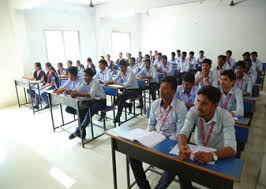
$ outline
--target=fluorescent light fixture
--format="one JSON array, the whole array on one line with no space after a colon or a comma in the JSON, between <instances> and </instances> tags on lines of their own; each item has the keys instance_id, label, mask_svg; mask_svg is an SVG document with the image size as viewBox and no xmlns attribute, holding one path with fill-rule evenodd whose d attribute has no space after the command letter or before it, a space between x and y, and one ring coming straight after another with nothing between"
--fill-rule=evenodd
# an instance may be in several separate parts
<instances>
[{"instance_id":1,"label":"fluorescent light fixture","mask_svg":"<svg viewBox=\"0 0 266 189\"><path fill-rule=\"evenodd\" d=\"M60 169L56 167L52 167L50 171L50 175L56 180L67 188L69 188L76 183L76 181L61 170Z\"/></svg>"}]
</instances>

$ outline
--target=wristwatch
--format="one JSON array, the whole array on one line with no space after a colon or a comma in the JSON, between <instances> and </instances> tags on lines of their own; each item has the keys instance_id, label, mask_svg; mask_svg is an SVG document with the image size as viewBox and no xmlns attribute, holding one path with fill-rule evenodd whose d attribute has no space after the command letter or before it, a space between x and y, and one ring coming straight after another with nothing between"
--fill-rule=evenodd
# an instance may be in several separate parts
<instances>
[{"instance_id":1,"label":"wristwatch","mask_svg":"<svg viewBox=\"0 0 266 189\"><path fill-rule=\"evenodd\" d=\"M213 156L213 160L216 161L218 160L218 156L216 155L217 154L213 152L212 154Z\"/></svg>"}]
</instances>

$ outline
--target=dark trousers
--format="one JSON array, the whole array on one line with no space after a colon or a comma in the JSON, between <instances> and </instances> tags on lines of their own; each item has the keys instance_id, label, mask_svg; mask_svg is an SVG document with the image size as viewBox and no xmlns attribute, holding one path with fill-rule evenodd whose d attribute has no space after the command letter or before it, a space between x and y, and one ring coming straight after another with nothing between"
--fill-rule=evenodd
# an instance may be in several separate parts
<instances>
[{"instance_id":1,"label":"dark trousers","mask_svg":"<svg viewBox=\"0 0 266 189\"><path fill-rule=\"evenodd\" d=\"M152 82L154 83L150 83L150 91L152 98L153 102L156 98L156 91L159 90L160 86L160 84L158 83Z\"/></svg>"},{"instance_id":2,"label":"dark trousers","mask_svg":"<svg viewBox=\"0 0 266 189\"><path fill-rule=\"evenodd\" d=\"M126 100L132 99L133 98L137 98L139 96L140 92L140 90L138 89L128 89L124 90L122 94L119 94L117 98L119 99L117 99L118 105L118 111L116 116L120 118L122 114L123 108L128 106L127 105ZM142 99L141 97L140 104L143 105Z\"/></svg>"},{"instance_id":3,"label":"dark trousers","mask_svg":"<svg viewBox=\"0 0 266 189\"><path fill-rule=\"evenodd\" d=\"M88 110L86 109L80 109L79 111L80 119L80 123L82 123ZM77 115L77 113L76 109L75 109L71 107L67 106L65 110L66 112L74 115Z\"/></svg>"},{"instance_id":4,"label":"dark trousers","mask_svg":"<svg viewBox=\"0 0 266 189\"><path fill-rule=\"evenodd\" d=\"M84 132L86 128L89 124L91 120L90 120L93 115L97 114L99 110L103 109L106 105L106 99L102 100L93 100L89 101L88 107L90 108L87 110L84 118L81 122L81 128ZM78 126L76 129L76 133L80 133L80 129Z\"/></svg>"},{"instance_id":5,"label":"dark trousers","mask_svg":"<svg viewBox=\"0 0 266 189\"><path fill-rule=\"evenodd\" d=\"M146 177L143 167L142 162L138 160L131 158L129 158L129 162L130 164L137 183L140 189L151 189L150 185ZM155 189L166 189L171 183L175 178L176 175L177 174L169 171L165 171L161 177L158 184L156 185ZM190 178L185 175L181 174L178 175L179 179L180 187L182 189L192 189L192 183L190 179Z\"/></svg>"}]
</instances>

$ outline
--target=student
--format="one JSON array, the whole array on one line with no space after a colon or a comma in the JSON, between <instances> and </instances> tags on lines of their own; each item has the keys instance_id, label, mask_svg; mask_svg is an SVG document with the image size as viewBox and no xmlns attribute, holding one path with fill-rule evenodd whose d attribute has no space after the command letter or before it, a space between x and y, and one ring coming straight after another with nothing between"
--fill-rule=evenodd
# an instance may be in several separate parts
<instances>
[{"instance_id":1,"label":"student","mask_svg":"<svg viewBox=\"0 0 266 189\"><path fill-rule=\"evenodd\" d=\"M138 97L140 92L138 86L136 78L134 72L130 69L129 69L127 64L125 60L123 58L119 63L120 71L116 77L112 81L107 83L108 84L118 83L119 80L122 80L123 86L125 86L125 88L122 93L118 95L118 101L117 99L118 105L118 111L116 117L114 121L116 123L120 122L120 118L122 114L123 107L127 107L129 108L129 112L131 112L132 103L126 103L126 100L133 98L137 98ZM143 106L142 102L141 100L141 105Z\"/></svg>"},{"instance_id":2,"label":"student","mask_svg":"<svg viewBox=\"0 0 266 189\"><path fill-rule=\"evenodd\" d=\"M42 69L41 63L37 62L34 65L34 72L32 77L28 77L24 76L21 78L33 81L36 81L45 82L46 78L45 76L45 72Z\"/></svg>"},{"instance_id":3,"label":"student","mask_svg":"<svg viewBox=\"0 0 266 189\"><path fill-rule=\"evenodd\" d=\"M99 63L100 72L95 75L94 78L95 79L99 81L101 85L102 84L105 84L110 81L112 80L112 76L110 71L107 66L107 61L105 60L100 60Z\"/></svg>"},{"instance_id":4,"label":"student","mask_svg":"<svg viewBox=\"0 0 266 189\"><path fill-rule=\"evenodd\" d=\"M137 61L136 59L137 66L140 66L142 63L142 58L143 60L142 53L140 50L138 53Z\"/></svg>"},{"instance_id":5,"label":"student","mask_svg":"<svg viewBox=\"0 0 266 189\"><path fill-rule=\"evenodd\" d=\"M236 77L235 73L231 70L226 70L221 73L220 80L221 98L219 103L219 107L220 107L227 110L229 112L230 112L233 117L242 117L244 116L244 112L243 97L242 92L238 87L234 87L234 82L235 84Z\"/></svg>"},{"instance_id":6,"label":"student","mask_svg":"<svg viewBox=\"0 0 266 189\"><path fill-rule=\"evenodd\" d=\"M184 74L182 84L177 87L176 94L176 98L181 101L185 104L188 110L195 105L196 98L198 90L198 86L194 85L195 83L195 78L193 73L188 72Z\"/></svg>"},{"instance_id":7,"label":"student","mask_svg":"<svg viewBox=\"0 0 266 189\"><path fill-rule=\"evenodd\" d=\"M150 59L144 59L143 62L145 63L145 67L136 75L137 78L144 79L144 78L151 79L150 82L150 91L152 98L153 102L156 98L156 92L159 88L159 81L158 77L157 70L152 67L151 68L151 64Z\"/></svg>"},{"instance_id":8,"label":"student","mask_svg":"<svg viewBox=\"0 0 266 189\"><path fill-rule=\"evenodd\" d=\"M63 75L60 76L62 77L68 77L68 69L72 67L72 63L73 64L71 60L68 60L66 64L67 64L67 68L65 74Z\"/></svg>"},{"instance_id":9,"label":"student","mask_svg":"<svg viewBox=\"0 0 266 189\"><path fill-rule=\"evenodd\" d=\"M243 96L250 96L252 93L252 81L250 77L245 73L246 68L246 64L242 61L238 61L238 63L236 65L236 77L235 86L239 88L243 93Z\"/></svg>"},{"instance_id":10,"label":"student","mask_svg":"<svg viewBox=\"0 0 266 189\"><path fill-rule=\"evenodd\" d=\"M77 60L76 63L76 68L77 66L79 76L82 77L84 76L84 72L85 68L83 64L81 64L80 60Z\"/></svg>"},{"instance_id":11,"label":"student","mask_svg":"<svg viewBox=\"0 0 266 189\"><path fill-rule=\"evenodd\" d=\"M250 52L245 52L242 54L243 60L243 61L251 59L250 58Z\"/></svg>"},{"instance_id":12,"label":"student","mask_svg":"<svg viewBox=\"0 0 266 189\"><path fill-rule=\"evenodd\" d=\"M234 70L235 69L235 65L236 63L234 59L232 57L232 51L231 50L227 50L226 53L226 62L231 68L232 69Z\"/></svg>"},{"instance_id":13,"label":"student","mask_svg":"<svg viewBox=\"0 0 266 189\"><path fill-rule=\"evenodd\" d=\"M187 60L188 64L189 64L190 70L196 70L196 60L194 56L194 52L192 51L190 51L189 54L189 56Z\"/></svg>"},{"instance_id":14,"label":"student","mask_svg":"<svg viewBox=\"0 0 266 189\"><path fill-rule=\"evenodd\" d=\"M64 93L70 94L70 92L74 90L83 80L83 79L78 76L78 71L77 67L71 67L69 68L68 69L69 77L67 81L64 84L64 85L59 88L53 91L58 95Z\"/></svg>"},{"instance_id":15,"label":"student","mask_svg":"<svg viewBox=\"0 0 266 189\"><path fill-rule=\"evenodd\" d=\"M226 56L222 55L219 55L218 57L217 66L212 69L212 70L216 75L219 79L221 73L225 70L231 69L231 68L227 62L226 64Z\"/></svg>"},{"instance_id":16,"label":"student","mask_svg":"<svg viewBox=\"0 0 266 189\"><path fill-rule=\"evenodd\" d=\"M66 70L63 66L63 63L59 62L57 65L57 72L59 76L64 75L66 74Z\"/></svg>"},{"instance_id":17,"label":"student","mask_svg":"<svg viewBox=\"0 0 266 189\"><path fill-rule=\"evenodd\" d=\"M116 61L116 65L119 65L119 63L123 58L123 53L121 51L119 54L119 57Z\"/></svg>"},{"instance_id":18,"label":"student","mask_svg":"<svg viewBox=\"0 0 266 189\"><path fill-rule=\"evenodd\" d=\"M188 61L186 57L187 56L187 52L185 51L183 51L181 57L180 61L179 62L179 69L182 73L187 72L191 71L190 70L190 66Z\"/></svg>"},{"instance_id":19,"label":"student","mask_svg":"<svg viewBox=\"0 0 266 189\"><path fill-rule=\"evenodd\" d=\"M167 56L165 55L163 55L161 59L161 62L159 66L157 66L157 71L160 73L162 73L166 76L174 75L173 74L171 67L168 63L167 60Z\"/></svg>"},{"instance_id":20,"label":"student","mask_svg":"<svg viewBox=\"0 0 266 189\"><path fill-rule=\"evenodd\" d=\"M210 70L211 68L212 62L211 60L206 58L202 62L202 71L198 71L195 76L195 85L198 85L199 87L200 88L204 86L213 85L211 86L217 87L218 85L218 79L215 73Z\"/></svg>"},{"instance_id":21,"label":"student","mask_svg":"<svg viewBox=\"0 0 266 189\"><path fill-rule=\"evenodd\" d=\"M165 78L161 81L160 88L160 93L161 97L153 102L151 106L150 115L147 130L160 132L160 133L173 140L176 140L180 130L183 126L184 122L187 112L185 105L180 101L175 98L176 89L177 85L177 79L171 76ZM140 188L145 189L151 189L150 185L146 177L142 164L142 162L133 158L129 157L129 161L137 183ZM165 171L161 177L159 182L155 188L158 189L166 189L174 179L176 174L169 171Z\"/></svg>"},{"instance_id":22,"label":"student","mask_svg":"<svg viewBox=\"0 0 266 189\"><path fill-rule=\"evenodd\" d=\"M112 76L116 76L118 74L118 70L115 69L115 65L113 64L112 64L110 69L109 69Z\"/></svg>"},{"instance_id":23,"label":"student","mask_svg":"<svg viewBox=\"0 0 266 189\"><path fill-rule=\"evenodd\" d=\"M106 57L107 61L107 65L110 70L111 66L115 63L111 60L111 58L110 54L107 54Z\"/></svg>"},{"instance_id":24,"label":"student","mask_svg":"<svg viewBox=\"0 0 266 189\"><path fill-rule=\"evenodd\" d=\"M154 63L152 62L156 59L155 58L152 54L152 51L150 49L149 54L151 62L152 65Z\"/></svg>"},{"instance_id":25,"label":"student","mask_svg":"<svg viewBox=\"0 0 266 189\"><path fill-rule=\"evenodd\" d=\"M188 139L195 126L194 140L195 144L213 148L214 148L218 151L212 152L197 152L194 156L194 160L200 163L204 164L212 161L216 161L221 159L230 158L234 157L236 153L236 144L235 131L234 126L235 122L231 114L227 111L217 106L220 99L221 94L218 88L207 86L200 89L198 93L197 101L197 105L190 109L186 117L185 123L180 132L178 136L179 152L179 158L182 160L186 160L190 158L191 151L187 145L189 141ZM181 187L181 189L192 189L192 183L187 181L187 180L191 178L187 175L182 174L183 178L179 178L180 183L182 183L184 178L186 178L186 187Z\"/></svg>"},{"instance_id":26,"label":"student","mask_svg":"<svg viewBox=\"0 0 266 189\"><path fill-rule=\"evenodd\" d=\"M173 76L177 76L178 64L177 58L174 56L176 56L175 52L172 52L171 55L171 60L169 61L170 69L172 70L173 74Z\"/></svg>"},{"instance_id":27,"label":"student","mask_svg":"<svg viewBox=\"0 0 266 189\"><path fill-rule=\"evenodd\" d=\"M96 68L94 64L93 63L91 58L87 58L87 64L86 68L89 68L93 70L94 76L96 73Z\"/></svg>"},{"instance_id":28,"label":"student","mask_svg":"<svg viewBox=\"0 0 266 189\"><path fill-rule=\"evenodd\" d=\"M131 53L127 52L129 53L126 53L126 57L127 57L126 61L129 66L129 61L131 58Z\"/></svg>"},{"instance_id":29,"label":"student","mask_svg":"<svg viewBox=\"0 0 266 189\"><path fill-rule=\"evenodd\" d=\"M256 71L258 72L262 72L263 70L263 63L257 58L258 56L257 52L255 51L251 53L251 59L254 64L255 62L256 67Z\"/></svg>"},{"instance_id":30,"label":"student","mask_svg":"<svg viewBox=\"0 0 266 189\"><path fill-rule=\"evenodd\" d=\"M43 99L46 104L47 105L43 108L45 109L49 108L48 94L47 94L46 90L51 90L56 89L59 85L59 78L54 67L53 67L51 63L47 62L45 65L45 68L47 72L46 75L47 81L40 89L40 95L42 99ZM35 105L38 110L40 101L39 103ZM40 99L39 97L38 99Z\"/></svg>"},{"instance_id":31,"label":"student","mask_svg":"<svg viewBox=\"0 0 266 189\"><path fill-rule=\"evenodd\" d=\"M196 60L196 64L198 64L200 66L203 60L203 59L207 58L204 56L204 51L202 50L199 51L199 56Z\"/></svg>"},{"instance_id":32,"label":"student","mask_svg":"<svg viewBox=\"0 0 266 189\"><path fill-rule=\"evenodd\" d=\"M135 73L133 74L137 74L139 70L139 68L137 64L136 63L136 59L133 57L130 58L128 64L129 62L129 68Z\"/></svg>"},{"instance_id":33,"label":"student","mask_svg":"<svg viewBox=\"0 0 266 189\"><path fill-rule=\"evenodd\" d=\"M162 56L162 53L158 52L160 53L156 53L156 55L155 59L153 63L153 67L157 67L158 68L159 67Z\"/></svg>"},{"instance_id":34,"label":"student","mask_svg":"<svg viewBox=\"0 0 266 189\"><path fill-rule=\"evenodd\" d=\"M88 98L92 98L92 100L89 100L87 105L86 103L86 105L88 108L86 112L85 116L81 123L81 128L82 132L81 132L79 127L77 127L75 132L70 135L69 138L70 140L75 138L76 137L82 137L84 140L86 137L86 127L88 126L93 115L97 114L99 110L105 107L106 105L106 96L104 91L102 87L99 82L99 81L93 79L93 70L89 68L87 68L84 72L84 79L82 83L78 86L75 89L75 90L70 93L71 98L81 97Z\"/></svg>"},{"instance_id":35,"label":"student","mask_svg":"<svg viewBox=\"0 0 266 189\"><path fill-rule=\"evenodd\" d=\"M177 57L177 61L178 63L181 59L181 50L177 49L179 50L176 50L176 57L177 55L176 59Z\"/></svg>"},{"instance_id":36,"label":"student","mask_svg":"<svg viewBox=\"0 0 266 189\"><path fill-rule=\"evenodd\" d=\"M252 80L252 84L254 85L256 83L257 79L257 74L256 67L255 63L250 60L252 59L245 59L244 62L246 65L246 73Z\"/></svg>"}]
</instances>

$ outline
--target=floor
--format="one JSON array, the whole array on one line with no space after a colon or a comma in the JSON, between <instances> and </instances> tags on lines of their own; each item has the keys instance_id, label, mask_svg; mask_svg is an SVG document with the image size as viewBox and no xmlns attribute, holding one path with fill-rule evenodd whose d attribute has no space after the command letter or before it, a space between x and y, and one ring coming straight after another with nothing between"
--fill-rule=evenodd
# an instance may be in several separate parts
<instances>
[{"instance_id":1,"label":"floor","mask_svg":"<svg viewBox=\"0 0 266 189\"><path fill-rule=\"evenodd\" d=\"M61 130L53 133L49 109L35 114L34 116L28 107L19 108L17 107L8 107L10 108L0 109L0 116L1 120L0 131L0 189L62 189L66 188L73 189L109 189L113 188L110 140L108 136L103 136L85 146L85 150L81 147L80 140L76 139L72 140L68 140L68 132ZM240 183L235 184L235 188L244 189L266 189L266 127L265 123L266 119L266 92L265 88L261 95L257 101L256 110L250 131L249 140L241 159L245 160L245 164ZM124 155L117 153L117 159L119 184L119 188L126 188L125 163L125 159ZM126 124L130 126L144 128L147 123L146 118L143 116L132 120ZM152 173L147 174L152 186L155 186L158 181L159 176ZM60 118L59 111L55 111L56 124L60 124ZM75 130L76 122L66 127L70 131ZM169 189L175 189L179 188L178 183L172 183ZM65 115L66 120L71 120L74 116ZM97 132L102 132L99 128Z\"/></svg>"}]
</instances>

